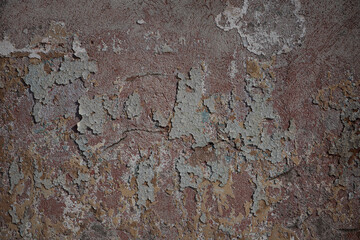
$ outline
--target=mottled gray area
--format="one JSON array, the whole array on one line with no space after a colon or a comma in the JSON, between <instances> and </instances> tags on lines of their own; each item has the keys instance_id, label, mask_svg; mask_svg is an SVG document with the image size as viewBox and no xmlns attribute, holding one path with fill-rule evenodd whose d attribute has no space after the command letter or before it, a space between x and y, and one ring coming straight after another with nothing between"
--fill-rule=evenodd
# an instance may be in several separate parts
<instances>
[{"instance_id":1,"label":"mottled gray area","mask_svg":"<svg viewBox=\"0 0 360 240\"><path fill-rule=\"evenodd\" d=\"M45 72L43 62L37 65L29 65L29 73L23 78L26 84L30 85L30 89L33 94L35 99L35 103L32 114L36 123L41 121L44 116L42 109L42 105L51 104L51 98L48 92L53 89L55 83L61 85L66 85L80 78L86 80L90 73L97 73L97 64L93 61L88 61L88 57L86 51L80 48L81 54L75 51L75 55L81 56L80 60L73 60L69 57L65 56L63 61L58 71L53 71L49 74ZM78 51L80 50L74 48Z\"/></svg>"},{"instance_id":2,"label":"mottled gray area","mask_svg":"<svg viewBox=\"0 0 360 240\"><path fill-rule=\"evenodd\" d=\"M104 99L103 105L106 110L113 120L118 119L120 116L120 102L118 98L117 98L113 100L111 99L107 96L103 96L103 101Z\"/></svg>"},{"instance_id":3,"label":"mottled gray area","mask_svg":"<svg viewBox=\"0 0 360 240\"><path fill-rule=\"evenodd\" d=\"M225 165L222 161L210 161L212 162L207 162L207 165L210 166L211 170L211 174L209 180L214 182L219 181L221 187L225 185L227 182L229 178L229 166Z\"/></svg>"},{"instance_id":4,"label":"mottled gray area","mask_svg":"<svg viewBox=\"0 0 360 240\"><path fill-rule=\"evenodd\" d=\"M346 163L354 153L349 150L356 149L360 149L360 135L358 134L360 130L360 126L358 123L360 119L360 105L359 98L349 99L350 100L345 102L345 106L342 109L340 117L343 125L343 129L341 135L342 136L333 143L328 153L335 155L339 155L344 163Z\"/></svg>"},{"instance_id":5,"label":"mottled gray area","mask_svg":"<svg viewBox=\"0 0 360 240\"><path fill-rule=\"evenodd\" d=\"M193 68L190 72L190 79L186 78L183 74L179 74L180 81L178 82L178 86L176 100L175 112L174 116L171 121L173 125L169 134L170 139L174 139L183 136L187 136L192 135L196 143L192 147L203 147L207 145L211 140L209 135L205 131L205 125L202 114L200 110L201 106L203 106L202 101L202 95L204 80L204 74L201 70L197 68Z\"/></svg>"},{"instance_id":6,"label":"mottled gray area","mask_svg":"<svg viewBox=\"0 0 360 240\"><path fill-rule=\"evenodd\" d=\"M300 1L296 0L291 0L283 1L277 0L273 1L253 0L252 1L244 0L242 8L235 7L228 3L227 8L221 13L217 15L215 19L217 26L225 31L236 29L241 37L243 46L247 48L249 51L258 55L264 55L269 56L276 54L285 53L291 51L294 47L300 43L306 32L304 17L300 15Z\"/></svg>"},{"instance_id":7,"label":"mottled gray area","mask_svg":"<svg viewBox=\"0 0 360 240\"><path fill-rule=\"evenodd\" d=\"M47 179L43 179L43 172L39 171L39 168L37 162L36 164L36 160L33 161L34 172L33 177L35 184L35 185L37 188L41 188L43 186L48 190L53 187L51 180Z\"/></svg>"},{"instance_id":8,"label":"mottled gray area","mask_svg":"<svg viewBox=\"0 0 360 240\"><path fill-rule=\"evenodd\" d=\"M237 121L228 120L227 125L224 131L229 135L230 139L234 139L238 137L242 140L242 144L236 147L241 148L243 156L248 160L258 160L258 156L250 154L253 149L255 148L263 151L265 158L273 163L277 163L283 160L284 156L282 155L285 148L283 142L291 140L295 133L295 127L293 121L288 131L282 131L276 123L280 122L280 118L274 111L271 99L271 93L274 87L270 80L265 80L266 87L263 87L264 82L251 78L246 78L246 91L250 97L246 99L246 104L249 106L250 110L246 117L244 124L242 128ZM268 133L266 123L273 125L271 133ZM269 155L265 152L270 152L270 155Z\"/></svg>"},{"instance_id":9,"label":"mottled gray area","mask_svg":"<svg viewBox=\"0 0 360 240\"><path fill-rule=\"evenodd\" d=\"M81 133L85 133L85 132L87 128L91 129L94 134L98 134L102 133L103 129L103 126L105 122L105 118L106 114L103 108L102 101L102 97L98 96L93 96L95 97L91 99L86 96L84 96L79 99L79 113L82 117L81 121L77 123L78 131Z\"/></svg>"},{"instance_id":10,"label":"mottled gray area","mask_svg":"<svg viewBox=\"0 0 360 240\"><path fill-rule=\"evenodd\" d=\"M160 111L156 111L153 113L153 117L152 117L154 121L156 121L160 127L166 127L168 124L168 119L164 117Z\"/></svg>"},{"instance_id":11,"label":"mottled gray area","mask_svg":"<svg viewBox=\"0 0 360 240\"><path fill-rule=\"evenodd\" d=\"M176 167L177 171L179 172L180 178L180 185L181 189L183 189L187 187L190 187L196 189L201 182L202 182L203 174L202 169L198 166L194 167L189 165L185 163L185 158L181 157L177 160Z\"/></svg>"},{"instance_id":12,"label":"mottled gray area","mask_svg":"<svg viewBox=\"0 0 360 240\"><path fill-rule=\"evenodd\" d=\"M154 177L154 173L153 169L154 161L153 156L151 156L146 160L140 163L138 167L137 174L137 179L138 193L137 191L138 199L137 204L140 206L146 206L146 201L149 200L150 202L154 202L155 200L154 185L153 187L152 181Z\"/></svg>"},{"instance_id":13,"label":"mottled gray area","mask_svg":"<svg viewBox=\"0 0 360 240\"><path fill-rule=\"evenodd\" d=\"M129 96L125 104L125 108L127 115L129 119L132 119L139 116L143 110L141 103L140 95L136 92L135 92Z\"/></svg>"},{"instance_id":14,"label":"mottled gray area","mask_svg":"<svg viewBox=\"0 0 360 240\"><path fill-rule=\"evenodd\" d=\"M19 182L21 180L25 177L24 176L22 172L19 168L18 164L18 160L14 160L11 164L9 169L9 173L10 185L10 193L11 193L13 189Z\"/></svg>"}]
</instances>

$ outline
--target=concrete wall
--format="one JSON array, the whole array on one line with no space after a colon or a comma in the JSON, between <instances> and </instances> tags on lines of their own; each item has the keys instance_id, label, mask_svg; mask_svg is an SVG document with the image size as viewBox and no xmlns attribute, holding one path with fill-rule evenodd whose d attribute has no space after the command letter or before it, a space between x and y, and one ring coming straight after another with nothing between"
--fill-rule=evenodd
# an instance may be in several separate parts
<instances>
[{"instance_id":1,"label":"concrete wall","mask_svg":"<svg viewBox=\"0 0 360 240\"><path fill-rule=\"evenodd\" d=\"M38 0L29 1L10 0L1 2L0 63L0 159L1 190L0 205L1 239L360 239L360 83L359 79L360 63L360 2L356 0L243 0L239 1L191 0L142 1L138 0L62 1Z\"/></svg>"}]
</instances>

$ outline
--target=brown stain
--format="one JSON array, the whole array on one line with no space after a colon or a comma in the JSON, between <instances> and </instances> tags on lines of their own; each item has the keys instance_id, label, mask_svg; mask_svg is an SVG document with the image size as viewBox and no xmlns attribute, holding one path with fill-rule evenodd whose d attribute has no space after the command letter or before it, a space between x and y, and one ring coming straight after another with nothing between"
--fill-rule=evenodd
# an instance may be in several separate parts
<instances>
[{"instance_id":1,"label":"brown stain","mask_svg":"<svg viewBox=\"0 0 360 240\"><path fill-rule=\"evenodd\" d=\"M232 186L233 183L231 171L229 168L229 177L228 182L225 184L226 185L221 187L219 186L220 182L218 181L214 183L212 183L213 187L213 191L216 197L217 197L218 205L219 207L222 206L226 209L229 209L228 197L230 197L234 199L235 197ZM220 212L221 214L221 209Z\"/></svg>"},{"instance_id":2,"label":"brown stain","mask_svg":"<svg viewBox=\"0 0 360 240\"><path fill-rule=\"evenodd\" d=\"M298 239L295 233L292 231L283 227L279 224L276 224L271 230L271 234L269 238L269 240L287 240L291 239L298 240Z\"/></svg>"},{"instance_id":3,"label":"brown stain","mask_svg":"<svg viewBox=\"0 0 360 240\"><path fill-rule=\"evenodd\" d=\"M261 68L259 64L256 60L247 60L246 65L246 70L248 75L253 78L260 79L264 76L263 75Z\"/></svg>"},{"instance_id":4,"label":"brown stain","mask_svg":"<svg viewBox=\"0 0 360 240\"><path fill-rule=\"evenodd\" d=\"M330 106L331 103L337 103L335 98L334 96L337 91L340 90L344 98L345 97L356 97L356 93L354 93L354 89L357 89L360 85L360 80L356 82L357 81L352 81L348 79L346 79L340 81L336 84L331 85L318 90L316 95L314 98L318 105L324 110L328 110Z\"/></svg>"},{"instance_id":5,"label":"brown stain","mask_svg":"<svg viewBox=\"0 0 360 240\"><path fill-rule=\"evenodd\" d=\"M207 217L211 215L207 206L207 199L212 196L208 194L208 186L212 184L208 180L204 180L199 186L199 188L198 193L200 190L200 197L199 199L200 203L200 207L199 211L201 214L205 214ZM214 234L214 230L215 231L211 225L210 220L209 218L203 227L203 231L205 239L208 239L213 238ZM200 214L199 214L196 219L195 223L193 224L199 224L199 222Z\"/></svg>"},{"instance_id":6,"label":"brown stain","mask_svg":"<svg viewBox=\"0 0 360 240\"><path fill-rule=\"evenodd\" d=\"M1 208L2 212L7 212L11 209L11 205L16 206L16 214L19 219L23 219L25 216L25 214L30 217L30 221L33 222L33 219L37 219L35 220L30 230L34 235L36 230L40 229L41 224L39 224L40 220L33 210L32 206L34 205L35 197L35 189L33 180L33 170L30 163L32 158L30 158L31 154L28 150L19 154L23 160L20 167L21 170L24 175L24 177L15 187L12 194L2 193ZM24 190L23 188L24 182L30 178L31 182L30 188L26 190L29 191L29 196L20 204L17 203L17 196L22 194ZM4 213L4 218L8 219L8 223L9 228L18 230L17 229L19 226L11 223L11 217Z\"/></svg>"},{"instance_id":7,"label":"brown stain","mask_svg":"<svg viewBox=\"0 0 360 240\"><path fill-rule=\"evenodd\" d=\"M155 212L152 210L145 210L141 217L142 222L143 220L144 226L151 228L150 229L150 231L153 236L156 236L160 238L162 237L162 233L157 225L157 221L158 223L160 219L156 218L156 212Z\"/></svg>"},{"instance_id":8,"label":"brown stain","mask_svg":"<svg viewBox=\"0 0 360 240\"><path fill-rule=\"evenodd\" d=\"M270 207L264 200L260 200L259 203L259 208L256 213L257 217L256 216L257 221L264 222L262 221L266 221L266 219L267 219L270 208Z\"/></svg>"},{"instance_id":9,"label":"brown stain","mask_svg":"<svg viewBox=\"0 0 360 240\"><path fill-rule=\"evenodd\" d=\"M26 89L26 88L21 79L27 72L27 70L25 66L20 62L15 59L2 57L1 59L0 57L0 77L2 80L4 84L4 88L0 88L0 102L4 102L5 98L6 95L10 92L14 92L18 91L19 95L23 95Z\"/></svg>"},{"instance_id":10,"label":"brown stain","mask_svg":"<svg viewBox=\"0 0 360 240\"><path fill-rule=\"evenodd\" d=\"M215 160L215 152L213 151L211 146L204 146L206 147L198 148L200 147L195 148L194 152L188 160L189 164L194 166L198 164L203 163L210 161Z\"/></svg>"},{"instance_id":11,"label":"brown stain","mask_svg":"<svg viewBox=\"0 0 360 240\"><path fill-rule=\"evenodd\" d=\"M41 53L37 53L40 55L42 61L43 60L51 60L57 58L62 58L67 54L64 52L54 51L50 51L46 53L39 52ZM39 64L40 62L40 60L36 59L30 59L34 61L33 64Z\"/></svg>"}]
</instances>

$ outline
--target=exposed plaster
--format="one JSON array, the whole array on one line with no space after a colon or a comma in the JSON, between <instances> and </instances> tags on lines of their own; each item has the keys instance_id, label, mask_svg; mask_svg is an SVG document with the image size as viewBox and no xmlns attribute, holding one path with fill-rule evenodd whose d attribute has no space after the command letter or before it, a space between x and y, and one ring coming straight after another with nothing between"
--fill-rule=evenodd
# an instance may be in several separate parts
<instances>
[{"instance_id":1,"label":"exposed plaster","mask_svg":"<svg viewBox=\"0 0 360 240\"><path fill-rule=\"evenodd\" d=\"M252 1L244 0L242 8L235 7L228 3L228 5L224 11L216 16L215 21L218 27L225 31L229 31L235 28L241 37L243 46L247 48L251 52L260 55L270 56L274 54L278 54L290 52L293 48L301 42L306 32L304 17L299 14L301 5L299 0L277 1L273 1L269 2L261 0Z\"/></svg>"}]
</instances>

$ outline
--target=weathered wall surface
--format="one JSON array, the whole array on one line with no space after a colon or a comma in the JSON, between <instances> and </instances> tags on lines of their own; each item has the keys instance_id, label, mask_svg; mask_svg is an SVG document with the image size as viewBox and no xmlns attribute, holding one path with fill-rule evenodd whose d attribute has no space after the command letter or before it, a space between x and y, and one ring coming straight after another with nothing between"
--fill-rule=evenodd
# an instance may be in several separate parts
<instances>
[{"instance_id":1,"label":"weathered wall surface","mask_svg":"<svg viewBox=\"0 0 360 240\"><path fill-rule=\"evenodd\" d=\"M1 1L0 66L1 125L0 130L1 185L0 212L1 239L328 239L360 239L360 78L360 2L356 0L287 0L197 1L193 0L135 1L115 0L93 1L8 0Z\"/></svg>"}]
</instances>

